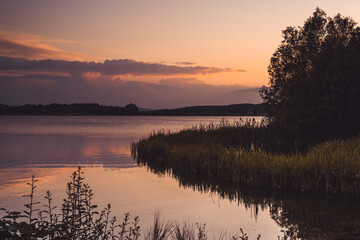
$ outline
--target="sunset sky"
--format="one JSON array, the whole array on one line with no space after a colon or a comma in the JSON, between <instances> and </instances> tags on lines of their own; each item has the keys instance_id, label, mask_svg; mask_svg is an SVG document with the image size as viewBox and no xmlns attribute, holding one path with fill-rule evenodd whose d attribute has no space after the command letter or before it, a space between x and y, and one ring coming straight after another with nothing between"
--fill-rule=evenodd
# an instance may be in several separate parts
<instances>
[{"instance_id":1,"label":"sunset sky","mask_svg":"<svg viewBox=\"0 0 360 240\"><path fill-rule=\"evenodd\" d=\"M258 0L254 1L234 0L104 0L57 0L30 0L0 1L0 104L35 104L94 102L102 104L123 106L131 102L143 108L169 108L193 105L214 105L261 102L258 92L259 87L268 83L267 67L271 56L281 41L281 31L288 26L300 26L312 14L317 6L325 11L330 17L338 13L352 17L356 22L360 22L360 0L306 0L300 1L278 0Z\"/></svg>"}]
</instances>

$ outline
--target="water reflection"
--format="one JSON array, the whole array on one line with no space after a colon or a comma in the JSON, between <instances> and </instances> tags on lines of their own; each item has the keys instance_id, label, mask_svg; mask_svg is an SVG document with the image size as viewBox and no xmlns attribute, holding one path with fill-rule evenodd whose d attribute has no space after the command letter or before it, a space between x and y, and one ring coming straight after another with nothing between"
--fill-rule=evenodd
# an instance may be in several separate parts
<instances>
[{"instance_id":1,"label":"water reflection","mask_svg":"<svg viewBox=\"0 0 360 240\"><path fill-rule=\"evenodd\" d=\"M140 216L143 229L150 225L155 210L160 208L165 217L175 219L179 221L206 222L209 230L219 233L225 229L232 233L242 228L253 238L260 233L263 239L276 239L282 228L297 231L300 237L307 239L360 239L360 208L358 199L342 197L334 198L307 196L286 196L248 189L235 189L225 182L220 182L216 179L209 179L174 171L170 172L172 177L167 177L165 169L160 166L149 166L157 175L147 172L145 167L139 167L130 157L130 143L148 135L154 129L168 129L175 130L205 122L220 121L222 117L76 117L26 117L0 117L0 207L7 207L12 210L21 208L25 200L20 196L27 193L28 189L25 183L33 174L39 178L38 192L42 197L47 189L54 191L54 197L61 202L66 184L72 171L79 165L84 167L85 176L96 194L96 203L102 207L109 203L113 203L113 211L120 216L125 211Z\"/></svg>"},{"instance_id":2,"label":"water reflection","mask_svg":"<svg viewBox=\"0 0 360 240\"><path fill-rule=\"evenodd\" d=\"M0 134L0 150L1 154L0 161L0 168L14 167L19 166L23 167L48 164L53 165L64 166L68 164L76 164L80 165L87 164L101 164L105 167L116 165L123 167L135 166L134 162L129 158L129 143L127 139L117 138L91 138L78 136L46 135L38 135Z\"/></svg>"},{"instance_id":3,"label":"water reflection","mask_svg":"<svg viewBox=\"0 0 360 240\"><path fill-rule=\"evenodd\" d=\"M153 220L154 210L160 210L165 218L195 223L197 222L206 223L209 231L209 236L218 235L225 230L230 234L235 233L241 227L249 234L251 239L260 234L266 239L276 239L282 229L268 216L269 209L259 210L257 215L248 208L230 201L215 194L202 193L196 190L180 187L175 179L166 176L160 177L150 172L144 167L138 166L132 159L130 155L130 143L146 136L155 129L170 129L174 131L201 123L219 122L223 117L105 117L33 116L29 117L19 116L0 116L0 206L12 210L22 209L26 199L20 196L28 193L28 187L25 183L34 175L39 179L36 199L43 203L43 197L47 189L51 190L55 199L53 204L60 205L64 196L64 191L71 174L80 164L83 168L85 178L95 192L94 202L101 207L105 207L107 203L112 203L113 213L121 219L123 212L129 211L133 216L140 216L141 226L144 231L149 227ZM232 116L229 121L239 119Z\"/></svg>"},{"instance_id":4,"label":"water reflection","mask_svg":"<svg viewBox=\"0 0 360 240\"><path fill-rule=\"evenodd\" d=\"M299 238L304 239L360 239L360 201L359 197L353 196L317 196L306 194L285 194L263 191L256 191L255 189L235 187L228 183L214 178L205 178L200 175L189 174L175 169L168 169L151 161L144 163L150 171L159 175L169 175L177 180L180 186L184 188L189 188L199 192L217 195L221 198L236 202L239 205L243 205L246 209L250 209L256 218L259 212L268 209L271 218L282 228L287 230Z\"/></svg>"}]
</instances>

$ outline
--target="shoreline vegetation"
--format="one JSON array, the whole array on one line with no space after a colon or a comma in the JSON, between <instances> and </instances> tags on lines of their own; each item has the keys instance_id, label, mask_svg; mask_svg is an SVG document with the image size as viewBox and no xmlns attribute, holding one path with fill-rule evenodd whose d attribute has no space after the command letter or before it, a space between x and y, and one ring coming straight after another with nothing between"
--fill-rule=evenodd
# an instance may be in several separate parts
<instances>
[{"instance_id":1,"label":"shoreline vegetation","mask_svg":"<svg viewBox=\"0 0 360 240\"><path fill-rule=\"evenodd\" d=\"M204 125L182 130L176 133L161 131L151 134L148 138L132 143L131 149L133 158L139 163L154 168L160 169L164 172L188 175L193 174L209 180L220 180L228 183L235 187L249 187L261 189L268 191L323 193L336 194L342 193L349 194L360 194L360 136L344 140L336 140L328 141L312 146L305 152L297 152L277 153L266 150L272 148L276 141L271 141L272 135L264 122L258 123L251 121L241 121L231 124L225 121L218 124Z\"/></svg>"},{"instance_id":2,"label":"shoreline vegetation","mask_svg":"<svg viewBox=\"0 0 360 240\"><path fill-rule=\"evenodd\" d=\"M20 106L12 106L0 104L0 115L59 115L90 116L95 115L108 116L262 116L266 115L264 104L247 104L249 103L226 105L202 106L194 106L171 109L155 109L157 110L139 108L134 104L129 104L124 107L114 106L107 106L94 103L85 103L63 104L54 103L47 105L33 105L29 104Z\"/></svg>"}]
</instances>

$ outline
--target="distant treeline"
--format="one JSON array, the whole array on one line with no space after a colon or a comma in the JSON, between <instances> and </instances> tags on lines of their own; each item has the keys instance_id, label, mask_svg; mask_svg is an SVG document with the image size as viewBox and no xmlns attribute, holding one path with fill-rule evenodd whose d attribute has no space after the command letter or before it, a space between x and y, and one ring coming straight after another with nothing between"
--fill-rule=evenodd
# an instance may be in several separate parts
<instances>
[{"instance_id":1,"label":"distant treeline","mask_svg":"<svg viewBox=\"0 0 360 240\"><path fill-rule=\"evenodd\" d=\"M173 116L171 115L178 116L262 116L266 115L265 109L263 104L232 104L234 105L218 106L196 106L180 108L172 109L165 109L150 111L146 112L146 115L154 115Z\"/></svg>"},{"instance_id":2,"label":"distant treeline","mask_svg":"<svg viewBox=\"0 0 360 240\"><path fill-rule=\"evenodd\" d=\"M172 109L149 110L139 109L135 104L129 104L124 107L114 106L106 106L95 103L59 104L56 103L48 105L30 105L30 104L19 106L0 105L0 115L131 115L154 116L247 116L262 116L266 114L265 109L263 104L238 104L222 106L196 106Z\"/></svg>"}]
</instances>

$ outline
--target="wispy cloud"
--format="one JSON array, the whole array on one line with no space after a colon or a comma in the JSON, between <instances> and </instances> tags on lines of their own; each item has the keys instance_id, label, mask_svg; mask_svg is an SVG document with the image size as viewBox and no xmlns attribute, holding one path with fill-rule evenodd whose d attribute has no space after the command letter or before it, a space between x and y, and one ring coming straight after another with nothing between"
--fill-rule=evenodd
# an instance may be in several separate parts
<instances>
[{"instance_id":1,"label":"wispy cloud","mask_svg":"<svg viewBox=\"0 0 360 240\"><path fill-rule=\"evenodd\" d=\"M78 43L78 42L70 40L50 38L34 34L17 32L10 31L1 29L1 25L0 28L0 38L11 39L24 42L36 44L47 43L64 43L71 44Z\"/></svg>"},{"instance_id":2,"label":"wispy cloud","mask_svg":"<svg viewBox=\"0 0 360 240\"><path fill-rule=\"evenodd\" d=\"M181 62L176 62L173 64L180 65L195 65L195 63L194 62L190 62L185 61Z\"/></svg>"},{"instance_id":3,"label":"wispy cloud","mask_svg":"<svg viewBox=\"0 0 360 240\"><path fill-rule=\"evenodd\" d=\"M3 56L19 58L36 59L63 59L76 60L80 60L84 59L84 55L81 54L62 51L52 47L44 45L38 46L34 45L30 45L26 43L7 39L0 39L0 55Z\"/></svg>"},{"instance_id":4,"label":"wispy cloud","mask_svg":"<svg viewBox=\"0 0 360 240\"><path fill-rule=\"evenodd\" d=\"M199 84L203 83L196 78L197 77L192 77L190 78L174 78L160 79L159 82L160 84L172 86L179 87L183 87L190 84Z\"/></svg>"},{"instance_id":5,"label":"wispy cloud","mask_svg":"<svg viewBox=\"0 0 360 240\"><path fill-rule=\"evenodd\" d=\"M0 55L2 56L22 58L33 59L51 59L74 60L81 60L88 59L89 56L80 53L65 51L57 48L52 45L57 44L78 44L74 41L65 40L61 39L54 39L40 36L32 34L12 32L3 30L0 29Z\"/></svg>"}]
</instances>

